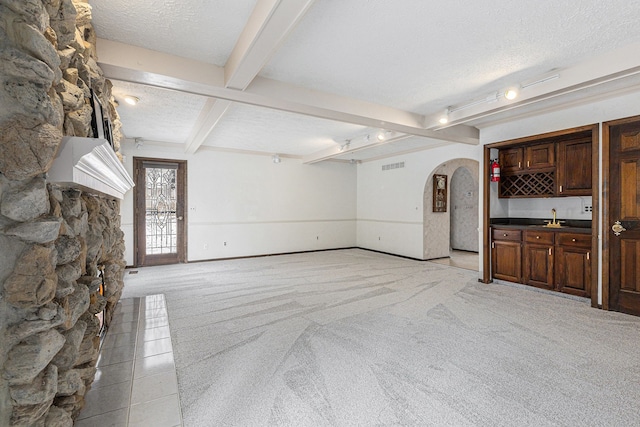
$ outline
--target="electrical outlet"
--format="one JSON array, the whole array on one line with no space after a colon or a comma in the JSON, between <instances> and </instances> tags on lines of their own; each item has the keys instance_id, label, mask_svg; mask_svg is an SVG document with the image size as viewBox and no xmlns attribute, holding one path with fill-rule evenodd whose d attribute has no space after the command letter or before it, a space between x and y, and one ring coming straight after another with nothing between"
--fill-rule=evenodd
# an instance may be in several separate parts
<instances>
[{"instance_id":1,"label":"electrical outlet","mask_svg":"<svg viewBox=\"0 0 640 427\"><path fill-rule=\"evenodd\" d=\"M584 205L583 210L584 213L589 213L593 212L593 208L592 205Z\"/></svg>"}]
</instances>

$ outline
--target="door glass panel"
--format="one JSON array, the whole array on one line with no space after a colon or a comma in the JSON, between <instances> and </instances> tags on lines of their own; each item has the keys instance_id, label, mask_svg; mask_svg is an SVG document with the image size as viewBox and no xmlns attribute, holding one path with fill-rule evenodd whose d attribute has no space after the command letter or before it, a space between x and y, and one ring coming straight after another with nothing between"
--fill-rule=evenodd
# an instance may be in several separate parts
<instances>
[{"instance_id":1,"label":"door glass panel","mask_svg":"<svg viewBox=\"0 0 640 427\"><path fill-rule=\"evenodd\" d=\"M145 167L146 207L146 255L170 254L177 252L176 183L177 169L169 167Z\"/></svg>"}]
</instances>

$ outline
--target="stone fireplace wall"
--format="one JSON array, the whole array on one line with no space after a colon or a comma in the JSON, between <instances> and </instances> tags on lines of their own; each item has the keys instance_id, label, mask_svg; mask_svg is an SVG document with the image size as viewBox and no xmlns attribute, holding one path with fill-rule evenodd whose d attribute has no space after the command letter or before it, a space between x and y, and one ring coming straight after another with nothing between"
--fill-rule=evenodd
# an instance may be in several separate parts
<instances>
[{"instance_id":1,"label":"stone fireplace wall","mask_svg":"<svg viewBox=\"0 0 640 427\"><path fill-rule=\"evenodd\" d=\"M120 124L111 93L111 83L103 77L96 61L95 34L91 25L91 6L84 0L0 0L0 372L0 425L49 426L70 426L84 404L84 396L93 381L99 346L99 322L95 314L105 309L107 323L122 293L125 262L123 233L120 229L119 200L47 182L47 174L63 136L92 137L90 89L94 89L113 124L114 147L118 156L121 137ZM104 296L99 292L104 280Z\"/></svg>"}]
</instances>

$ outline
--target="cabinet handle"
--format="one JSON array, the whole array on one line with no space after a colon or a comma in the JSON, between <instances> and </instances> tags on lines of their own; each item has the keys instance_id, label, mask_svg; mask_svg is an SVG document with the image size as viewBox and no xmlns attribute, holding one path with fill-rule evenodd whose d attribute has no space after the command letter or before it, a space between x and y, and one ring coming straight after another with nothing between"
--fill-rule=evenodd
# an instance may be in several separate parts
<instances>
[{"instance_id":1,"label":"cabinet handle","mask_svg":"<svg viewBox=\"0 0 640 427\"><path fill-rule=\"evenodd\" d=\"M527 168L531 167L530 166L530 161L527 161Z\"/></svg>"},{"instance_id":2,"label":"cabinet handle","mask_svg":"<svg viewBox=\"0 0 640 427\"><path fill-rule=\"evenodd\" d=\"M507 237L508 235L509 234L505 233L504 232L503 237Z\"/></svg>"},{"instance_id":3,"label":"cabinet handle","mask_svg":"<svg viewBox=\"0 0 640 427\"><path fill-rule=\"evenodd\" d=\"M561 184L559 188L560 193L564 192L563 191L563 187Z\"/></svg>"},{"instance_id":4,"label":"cabinet handle","mask_svg":"<svg viewBox=\"0 0 640 427\"><path fill-rule=\"evenodd\" d=\"M573 237L572 242L576 242L576 239L574 238Z\"/></svg>"},{"instance_id":5,"label":"cabinet handle","mask_svg":"<svg viewBox=\"0 0 640 427\"><path fill-rule=\"evenodd\" d=\"M536 239L540 239L540 236L536 236Z\"/></svg>"},{"instance_id":6,"label":"cabinet handle","mask_svg":"<svg viewBox=\"0 0 640 427\"><path fill-rule=\"evenodd\" d=\"M491 247L494 248L495 248L495 242L492 242L492 243Z\"/></svg>"},{"instance_id":7,"label":"cabinet handle","mask_svg":"<svg viewBox=\"0 0 640 427\"><path fill-rule=\"evenodd\" d=\"M553 255L552 254L552 248L549 248L548 251L549 256Z\"/></svg>"},{"instance_id":8,"label":"cabinet handle","mask_svg":"<svg viewBox=\"0 0 640 427\"><path fill-rule=\"evenodd\" d=\"M518 168L521 168L521 162L518 162Z\"/></svg>"},{"instance_id":9,"label":"cabinet handle","mask_svg":"<svg viewBox=\"0 0 640 427\"><path fill-rule=\"evenodd\" d=\"M586 257L587 260L590 260L590 252L587 252Z\"/></svg>"}]
</instances>

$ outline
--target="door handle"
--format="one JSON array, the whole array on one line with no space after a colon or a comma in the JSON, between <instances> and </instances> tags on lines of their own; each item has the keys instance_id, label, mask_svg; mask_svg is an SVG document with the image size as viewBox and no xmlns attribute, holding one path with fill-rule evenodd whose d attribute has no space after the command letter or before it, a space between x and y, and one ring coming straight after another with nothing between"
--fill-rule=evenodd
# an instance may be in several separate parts
<instances>
[{"instance_id":1,"label":"door handle","mask_svg":"<svg viewBox=\"0 0 640 427\"><path fill-rule=\"evenodd\" d=\"M620 221L616 221L612 227L611 228L615 235L618 236L627 229L622 226Z\"/></svg>"},{"instance_id":2,"label":"door handle","mask_svg":"<svg viewBox=\"0 0 640 427\"><path fill-rule=\"evenodd\" d=\"M182 221L183 220L183 216L178 216L177 219L178 221Z\"/></svg>"}]
</instances>

